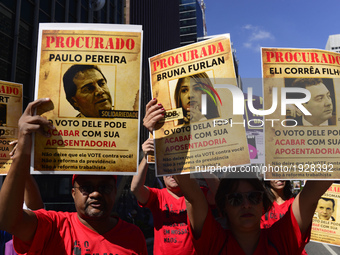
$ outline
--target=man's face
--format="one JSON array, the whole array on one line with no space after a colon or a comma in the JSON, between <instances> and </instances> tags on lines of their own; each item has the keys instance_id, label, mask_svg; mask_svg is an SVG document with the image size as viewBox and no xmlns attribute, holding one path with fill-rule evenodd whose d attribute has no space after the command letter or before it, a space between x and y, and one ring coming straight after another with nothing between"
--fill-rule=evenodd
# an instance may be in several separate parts
<instances>
[{"instance_id":1,"label":"man's face","mask_svg":"<svg viewBox=\"0 0 340 255\"><path fill-rule=\"evenodd\" d=\"M260 228L260 220L262 216L263 208L263 203L262 198L258 204L252 204L248 199L244 199L242 204L237 206L230 205L226 200L225 211L230 223L230 228L232 231L236 231L243 230L241 231L257 230L257 232ZM252 185L247 182L242 180L239 184L237 188L233 193L244 193L258 191L252 187Z\"/></svg>"},{"instance_id":2,"label":"man's face","mask_svg":"<svg viewBox=\"0 0 340 255\"><path fill-rule=\"evenodd\" d=\"M89 117L100 117L99 110L111 110L112 104L112 99L106 82L103 76L98 70L94 69L89 69L77 73L74 78L73 81L77 88L76 93L74 97L72 97L73 101L73 106L81 112L84 116Z\"/></svg>"},{"instance_id":3,"label":"man's face","mask_svg":"<svg viewBox=\"0 0 340 255\"><path fill-rule=\"evenodd\" d=\"M332 113L333 107L330 95L330 93L326 86L322 83L321 83L317 85L308 86L305 88L309 90L311 94L311 98L307 103L303 104L304 106L312 115L308 116L305 116L305 119L309 122L315 126L319 125L332 117Z\"/></svg>"},{"instance_id":4,"label":"man's face","mask_svg":"<svg viewBox=\"0 0 340 255\"><path fill-rule=\"evenodd\" d=\"M174 176L163 176L163 179L166 187L171 190L172 189L174 189L179 188L178 184L174 178L172 177Z\"/></svg>"},{"instance_id":5,"label":"man's face","mask_svg":"<svg viewBox=\"0 0 340 255\"><path fill-rule=\"evenodd\" d=\"M320 219L325 220L329 220L331 216L333 213L333 205L332 201L327 201L321 198L322 199L319 199L316 211L317 211L319 218Z\"/></svg>"},{"instance_id":6,"label":"man's face","mask_svg":"<svg viewBox=\"0 0 340 255\"><path fill-rule=\"evenodd\" d=\"M79 175L75 181L74 187L72 190L72 196L73 196L77 212L81 219L88 220L95 220L109 217L111 213L114 203L116 192L116 185L115 180L112 176L90 175Z\"/></svg>"}]
</instances>

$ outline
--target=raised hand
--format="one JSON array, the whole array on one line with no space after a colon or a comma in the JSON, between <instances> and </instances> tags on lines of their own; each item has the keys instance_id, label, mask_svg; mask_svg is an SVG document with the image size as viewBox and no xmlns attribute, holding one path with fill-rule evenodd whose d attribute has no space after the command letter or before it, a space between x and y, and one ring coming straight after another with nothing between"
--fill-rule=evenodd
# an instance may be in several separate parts
<instances>
[{"instance_id":1,"label":"raised hand","mask_svg":"<svg viewBox=\"0 0 340 255\"><path fill-rule=\"evenodd\" d=\"M145 157L151 153L155 152L154 151L154 143L153 139L149 138L142 144L142 149L144 154L144 158Z\"/></svg>"},{"instance_id":2,"label":"raised hand","mask_svg":"<svg viewBox=\"0 0 340 255\"><path fill-rule=\"evenodd\" d=\"M165 109L163 108L162 104L158 103L157 105L157 99L155 98L151 100L150 100L148 104L146 106L146 111L145 116L143 120L143 125L152 133L153 130L156 123L163 118L165 113Z\"/></svg>"},{"instance_id":3,"label":"raised hand","mask_svg":"<svg viewBox=\"0 0 340 255\"><path fill-rule=\"evenodd\" d=\"M42 98L29 103L26 109L23 114L19 120L18 125L19 130L18 135L18 143L15 151L19 151L29 155L30 153L32 141L32 136L31 138L32 133L37 132L47 137L51 136L46 130L46 128L51 129L55 129L55 127L45 118L39 115L36 115L35 112L37 107L45 103L50 102L50 98Z\"/></svg>"}]
</instances>

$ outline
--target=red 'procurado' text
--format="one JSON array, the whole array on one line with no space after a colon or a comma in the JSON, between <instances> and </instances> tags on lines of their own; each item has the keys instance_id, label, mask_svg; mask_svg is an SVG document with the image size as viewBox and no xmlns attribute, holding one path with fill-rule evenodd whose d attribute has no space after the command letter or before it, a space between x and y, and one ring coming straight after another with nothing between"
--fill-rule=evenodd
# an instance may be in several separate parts
<instances>
[{"instance_id":1,"label":"red 'procurado' text","mask_svg":"<svg viewBox=\"0 0 340 255\"><path fill-rule=\"evenodd\" d=\"M125 38L102 37L90 37L78 36L80 37L72 36L46 36L46 48L79 48L96 49L123 50L121 49L133 50L135 46L135 41L131 38L123 39Z\"/></svg>"},{"instance_id":2,"label":"red 'procurado' text","mask_svg":"<svg viewBox=\"0 0 340 255\"><path fill-rule=\"evenodd\" d=\"M278 63L282 63L286 62L293 63L316 63L335 64L340 65L340 56L335 56L331 54L324 53L308 52L294 52L289 51L285 52L275 51L266 51L265 59L267 63L273 62Z\"/></svg>"},{"instance_id":3,"label":"red 'procurado' text","mask_svg":"<svg viewBox=\"0 0 340 255\"><path fill-rule=\"evenodd\" d=\"M190 50L176 54L177 55L172 55L168 57L162 58L153 62L153 65L154 71L158 71L168 67L190 61L196 60L205 57L220 53L225 51L225 50L221 42L220 42L216 45L212 44L201 47L203 48Z\"/></svg>"},{"instance_id":4,"label":"red 'procurado' text","mask_svg":"<svg viewBox=\"0 0 340 255\"><path fill-rule=\"evenodd\" d=\"M0 87L0 93L3 94L10 94L19 95L19 89L17 88L4 85L3 85L1 86Z\"/></svg>"}]
</instances>

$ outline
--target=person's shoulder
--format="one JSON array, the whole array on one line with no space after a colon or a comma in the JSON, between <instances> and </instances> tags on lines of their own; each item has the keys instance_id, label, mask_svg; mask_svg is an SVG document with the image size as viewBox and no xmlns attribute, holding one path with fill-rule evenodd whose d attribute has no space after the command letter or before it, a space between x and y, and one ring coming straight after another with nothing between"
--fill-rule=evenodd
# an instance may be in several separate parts
<instances>
[{"instance_id":1,"label":"person's shoulder","mask_svg":"<svg viewBox=\"0 0 340 255\"><path fill-rule=\"evenodd\" d=\"M38 209L40 210L33 211L36 215L38 219L38 220L43 217L45 218L49 218L52 220L63 219L67 219L71 220L75 218L73 217L76 216L76 212L67 212L48 210L42 209Z\"/></svg>"},{"instance_id":2,"label":"person's shoulder","mask_svg":"<svg viewBox=\"0 0 340 255\"><path fill-rule=\"evenodd\" d=\"M297 126L303 126L303 119L302 121L303 117L301 116L297 116L293 119L296 121Z\"/></svg>"},{"instance_id":3,"label":"person's shoulder","mask_svg":"<svg viewBox=\"0 0 340 255\"><path fill-rule=\"evenodd\" d=\"M163 189L149 187L148 188L151 193L157 194L155 195L163 194L164 194L164 193L166 190L166 188L161 188Z\"/></svg>"},{"instance_id":4,"label":"person's shoulder","mask_svg":"<svg viewBox=\"0 0 340 255\"><path fill-rule=\"evenodd\" d=\"M288 205L290 205L294 202L295 198L296 197L292 197L288 199L284 202Z\"/></svg>"}]
</instances>

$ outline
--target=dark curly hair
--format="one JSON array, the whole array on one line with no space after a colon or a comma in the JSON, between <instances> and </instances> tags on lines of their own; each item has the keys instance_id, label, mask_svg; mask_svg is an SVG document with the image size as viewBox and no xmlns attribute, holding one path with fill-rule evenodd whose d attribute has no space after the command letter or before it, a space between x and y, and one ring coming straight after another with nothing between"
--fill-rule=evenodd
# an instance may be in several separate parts
<instances>
[{"instance_id":1,"label":"dark curly hair","mask_svg":"<svg viewBox=\"0 0 340 255\"><path fill-rule=\"evenodd\" d=\"M263 199L263 205L264 213L268 211L272 206L272 201L269 197L267 192L262 183L257 177L253 177L255 178L244 178L240 179L232 178L226 178L221 180L215 198L216 205L218 208L222 216L226 217L228 222L229 220L225 212L226 199L226 195L232 193L236 191L239 185L240 181L245 181L249 183L256 191L260 191L264 192Z\"/></svg>"}]
</instances>

